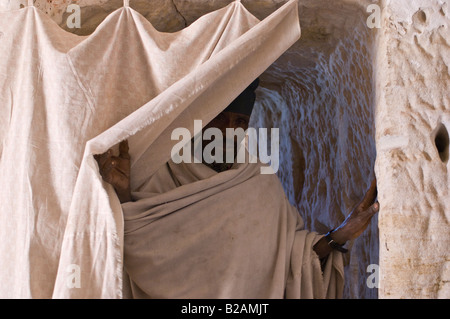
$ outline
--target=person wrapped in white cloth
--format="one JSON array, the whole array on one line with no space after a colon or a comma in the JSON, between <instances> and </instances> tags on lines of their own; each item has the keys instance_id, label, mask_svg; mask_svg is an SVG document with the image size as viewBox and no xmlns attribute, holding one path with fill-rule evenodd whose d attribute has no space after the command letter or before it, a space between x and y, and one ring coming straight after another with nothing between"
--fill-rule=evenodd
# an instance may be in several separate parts
<instances>
[{"instance_id":1,"label":"person wrapped in white cloth","mask_svg":"<svg viewBox=\"0 0 450 319\"><path fill-rule=\"evenodd\" d=\"M103 180L113 185L122 204L125 226L124 233L124 264L133 298L342 298L344 282L343 244L361 234L369 224L372 216L379 211L375 179L360 203L347 217L343 223L325 235L306 230L303 221L298 212L289 202L279 180L275 174L260 174L261 163L241 162L229 163L176 163L169 161L136 190L130 191L130 158L126 139L119 146L119 155L115 156L111 150L96 157ZM204 128L217 127L223 132L228 128L248 128L250 116L255 100L255 90L258 84L257 78L235 101Z\"/></svg>"}]
</instances>

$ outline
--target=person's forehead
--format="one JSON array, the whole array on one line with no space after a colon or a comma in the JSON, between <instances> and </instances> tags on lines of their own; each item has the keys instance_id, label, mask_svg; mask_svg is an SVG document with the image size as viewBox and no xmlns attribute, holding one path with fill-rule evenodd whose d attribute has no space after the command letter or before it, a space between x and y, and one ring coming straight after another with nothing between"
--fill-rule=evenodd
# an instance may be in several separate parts
<instances>
[{"instance_id":1,"label":"person's forehead","mask_svg":"<svg viewBox=\"0 0 450 319\"><path fill-rule=\"evenodd\" d=\"M234 117L244 117L248 118L251 117L247 114L236 112L228 111L224 111L221 113L227 116Z\"/></svg>"}]
</instances>

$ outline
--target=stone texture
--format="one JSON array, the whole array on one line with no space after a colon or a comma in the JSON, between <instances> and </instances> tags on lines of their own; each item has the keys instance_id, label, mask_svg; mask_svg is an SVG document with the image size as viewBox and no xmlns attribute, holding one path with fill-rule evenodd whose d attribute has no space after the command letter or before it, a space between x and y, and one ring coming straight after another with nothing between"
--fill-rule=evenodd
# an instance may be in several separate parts
<instances>
[{"instance_id":1,"label":"stone texture","mask_svg":"<svg viewBox=\"0 0 450 319\"><path fill-rule=\"evenodd\" d=\"M280 127L281 151L279 176L292 203L296 205L306 223L307 228L323 233L339 225L363 195L374 175L375 150L373 73L372 64L376 32L366 27L365 7L355 2L343 2L336 6L324 8L324 1L301 2L299 11L302 28L302 39L287 52L261 77L263 81L259 90L259 101L252 119L254 127ZM351 252L347 259L345 298L377 298L377 290L366 286L368 264L378 264L378 233L376 216L368 229L361 237L350 243Z\"/></svg>"},{"instance_id":2,"label":"stone texture","mask_svg":"<svg viewBox=\"0 0 450 319\"><path fill-rule=\"evenodd\" d=\"M450 42L448 1L398 1L385 8L383 31L381 35L378 55L377 108L377 173L381 187L379 193L382 210L379 217L380 239L380 298L450 298L449 222L450 212L448 141L444 134L450 130ZM438 136L438 148L435 142Z\"/></svg>"}]
</instances>

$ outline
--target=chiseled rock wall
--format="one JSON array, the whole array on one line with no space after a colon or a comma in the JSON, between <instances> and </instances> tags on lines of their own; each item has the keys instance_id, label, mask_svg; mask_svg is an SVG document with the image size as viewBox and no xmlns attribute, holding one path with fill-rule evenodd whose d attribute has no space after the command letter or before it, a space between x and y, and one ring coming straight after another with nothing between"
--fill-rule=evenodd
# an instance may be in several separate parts
<instances>
[{"instance_id":1,"label":"chiseled rock wall","mask_svg":"<svg viewBox=\"0 0 450 319\"><path fill-rule=\"evenodd\" d=\"M449 1L429 0L398 0L389 2L384 11L384 23L378 53L376 136L377 144L377 157L376 170L380 186L379 197L382 209L379 216L380 242L380 282L379 297L384 298L450 298L450 230L449 226L450 210L450 183L448 153L450 122L450 15Z\"/></svg>"},{"instance_id":2,"label":"chiseled rock wall","mask_svg":"<svg viewBox=\"0 0 450 319\"><path fill-rule=\"evenodd\" d=\"M302 39L263 74L261 86L258 92L259 101L252 116L253 125L257 127L280 127L280 170L278 174L292 203L296 206L304 219L308 229L324 233L340 224L364 194L374 175L375 147L373 63L373 53L377 30L367 28L365 7L355 2L342 3L338 5L325 7L325 1L301 1L299 10L302 29ZM347 256L345 298L377 298L377 290L365 285L369 274L366 270L369 265L378 263L378 231L376 217L362 236L350 243L351 253Z\"/></svg>"}]
</instances>

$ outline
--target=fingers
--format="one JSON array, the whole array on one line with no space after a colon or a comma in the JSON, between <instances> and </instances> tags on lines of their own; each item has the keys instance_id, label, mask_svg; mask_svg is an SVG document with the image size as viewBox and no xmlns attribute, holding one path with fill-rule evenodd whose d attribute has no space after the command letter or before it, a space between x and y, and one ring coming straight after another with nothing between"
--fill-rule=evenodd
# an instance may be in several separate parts
<instances>
[{"instance_id":1,"label":"fingers","mask_svg":"<svg viewBox=\"0 0 450 319\"><path fill-rule=\"evenodd\" d=\"M102 157L99 161L99 170L101 175L106 182L111 183L113 178L113 175L112 170L115 166L115 162L112 158L112 156L107 156L109 157L104 156L106 157Z\"/></svg>"},{"instance_id":2,"label":"fingers","mask_svg":"<svg viewBox=\"0 0 450 319\"><path fill-rule=\"evenodd\" d=\"M102 154L100 154L94 155L94 157L97 161L99 165L100 171L109 160L112 155L112 151L110 148L108 151Z\"/></svg>"},{"instance_id":3,"label":"fingers","mask_svg":"<svg viewBox=\"0 0 450 319\"><path fill-rule=\"evenodd\" d=\"M120 189L123 184L123 182L126 178L123 173L116 168L117 167L112 167L108 175L108 180L104 180L111 184L116 188L118 188Z\"/></svg>"},{"instance_id":4,"label":"fingers","mask_svg":"<svg viewBox=\"0 0 450 319\"><path fill-rule=\"evenodd\" d=\"M101 167L105 165L105 163L109 162L111 158L113 155L113 151L114 150L110 149L108 151L102 154L98 154L94 155L94 157L98 162L100 166ZM119 157L125 159L130 159L128 142L129 141L125 140L119 143Z\"/></svg>"},{"instance_id":5,"label":"fingers","mask_svg":"<svg viewBox=\"0 0 450 319\"><path fill-rule=\"evenodd\" d=\"M365 210L369 208L374 202L377 196L377 183L376 179L374 179L371 184L362 201L361 202L360 206L362 210Z\"/></svg>"},{"instance_id":6,"label":"fingers","mask_svg":"<svg viewBox=\"0 0 450 319\"><path fill-rule=\"evenodd\" d=\"M369 215L371 217L377 213L378 211L379 213L379 204L380 203L376 202L370 206L367 210L367 212Z\"/></svg>"},{"instance_id":7,"label":"fingers","mask_svg":"<svg viewBox=\"0 0 450 319\"><path fill-rule=\"evenodd\" d=\"M94 155L94 157L97 161L99 166L99 172L102 177L107 183L111 184L115 187L119 187L126 186L127 182L129 179L129 173L130 157L128 153L129 149L127 140L123 140L119 145L119 156L113 156L113 152L111 148L106 152L102 154Z\"/></svg>"},{"instance_id":8,"label":"fingers","mask_svg":"<svg viewBox=\"0 0 450 319\"><path fill-rule=\"evenodd\" d=\"M121 161L123 161L124 160L118 157L112 156L103 164L103 165L100 170L100 174L101 174L103 179L114 186L119 186L122 181L122 180L127 178L127 174L124 171L121 166Z\"/></svg>"},{"instance_id":9,"label":"fingers","mask_svg":"<svg viewBox=\"0 0 450 319\"><path fill-rule=\"evenodd\" d=\"M119 157L123 158L124 159L130 159L129 150L128 142L129 141L125 140L121 142L120 141L119 148Z\"/></svg>"},{"instance_id":10,"label":"fingers","mask_svg":"<svg viewBox=\"0 0 450 319\"><path fill-rule=\"evenodd\" d=\"M119 158L114 156L112 156L104 163L103 167L102 167L105 172L106 173L110 171L118 166Z\"/></svg>"},{"instance_id":11,"label":"fingers","mask_svg":"<svg viewBox=\"0 0 450 319\"><path fill-rule=\"evenodd\" d=\"M111 169L115 169L118 172L125 176L127 176L127 171L129 171L129 162L127 163L126 159L119 157L111 157L111 161L110 163Z\"/></svg>"},{"instance_id":12,"label":"fingers","mask_svg":"<svg viewBox=\"0 0 450 319\"><path fill-rule=\"evenodd\" d=\"M98 160L103 160L111 156L112 154L112 149L109 149L108 151L102 154L96 154L95 153L94 158Z\"/></svg>"}]
</instances>

